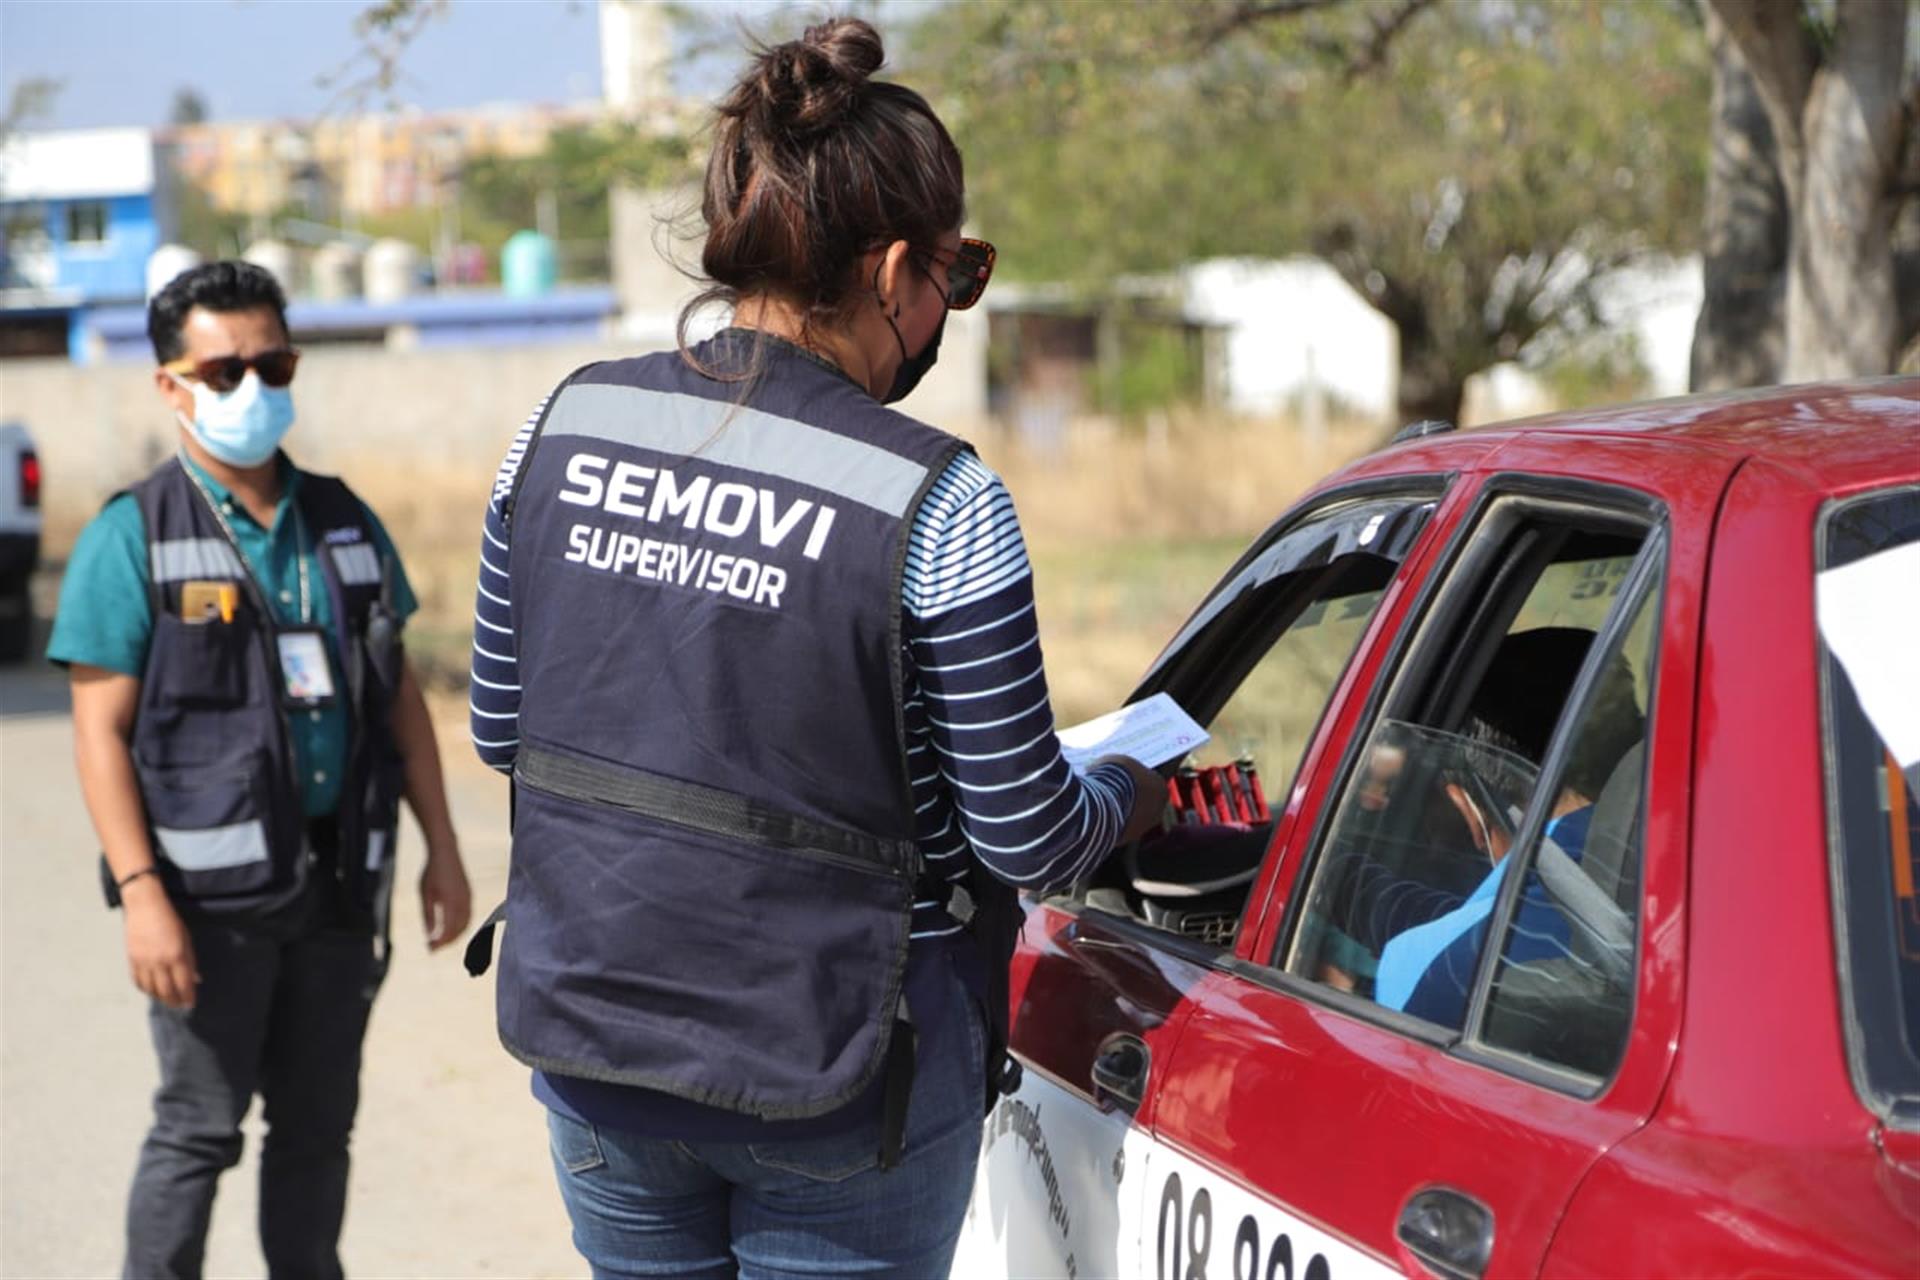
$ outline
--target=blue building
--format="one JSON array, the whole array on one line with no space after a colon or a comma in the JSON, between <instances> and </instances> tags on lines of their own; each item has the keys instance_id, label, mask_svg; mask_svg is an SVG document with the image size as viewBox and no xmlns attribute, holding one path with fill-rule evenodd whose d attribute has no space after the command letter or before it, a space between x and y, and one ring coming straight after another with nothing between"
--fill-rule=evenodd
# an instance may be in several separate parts
<instances>
[{"instance_id":1,"label":"blue building","mask_svg":"<svg viewBox=\"0 0 1920 1280\"><path fill-rule=\"evenodd\" d=\"M102 129L14 134L0 148L0 356L60 356L85 359L83 314L89 306L143 301L147 260L172 232L172 208L151 132L141 129Z\"/></svg>"},{"instance_id":2,"label":"blue building","mask_svg":"<svg viewBox=\"0 0 1920 1280\"><path fill-rule=\"evenodd\" d=\"M139 128L16 134L0 146L0 357L65 357L76 363L151 359L144 326L149 262L156 250L174 239L175 228L170 170L151 133ZM463 290L376 300L352 297L328 301L292 294L288 322L301 345L378 344L397 349L591 341L612 330L620 305L612 286L553 287L550 272L524 296L489 290Z\"/></svg>"}]
</instances>

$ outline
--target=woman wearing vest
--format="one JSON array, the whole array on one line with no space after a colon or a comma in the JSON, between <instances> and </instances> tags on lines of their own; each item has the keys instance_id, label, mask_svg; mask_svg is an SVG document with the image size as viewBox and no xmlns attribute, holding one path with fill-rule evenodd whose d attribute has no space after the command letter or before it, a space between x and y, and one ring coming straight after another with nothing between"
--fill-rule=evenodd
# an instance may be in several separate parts
<instances>
[{"instance_id":1,"label":"woman wearing vest","mask_svg":"<svg viewBox=\"0 0 1920 1280\"><path fill-rule=\"evenodd\" d=\"M241 1122L258 1092L267 1128L260 1152L259 1232L271 1276L336 1278L362 1043L371 1002L383 976L399 802L404 796L420 821L428 851L419 889L430 947L452 942L468 920L468 888L447 808L433 730L399 635L415 602L385 529L341 481L298 469L278 446L295 418L290 386L297 366L279 285L259 266L229 260L189 269L156 294L147 312L159 398L179 429L180 453L108 505L81 533L67 567L48 657L70 667L77 769L100 843L108 903L123 908L130 976L145 995L161 1079L129 1199L125 1275L142 1278L199 1276L217 1179L241 1158Z\"/></svg>"},{"instance_id":2,"label":"woman wearing vest","mask_svg":"<svg viewBox=\"0 0 1920 1280\"><path fill-rule=\"evenodd\" d=\"M945 1275L966 1209L987 1108L1005 1064L1005 970L1019 911L1014 891L1069 883L1158 818L1165 788L1155 773L1116 757L1078 776L1061 757L1041 665L1028 563L1007 491L961 441L891 409L933 364L947 311L977 303L994 261L990 245L962 239L962 158L919 94L872 78L884 53L866 22L835 19L758 56L721 106L704 195L706 300L730 305L734 326L693 347L579 369L542 404L509 448L487 517L473 655L473 734L483 759L514 776L515 828L498 979L499 1032L549 1111L552 1155L578 1247L600 1276Z\"/></svg>"}]
</instances>

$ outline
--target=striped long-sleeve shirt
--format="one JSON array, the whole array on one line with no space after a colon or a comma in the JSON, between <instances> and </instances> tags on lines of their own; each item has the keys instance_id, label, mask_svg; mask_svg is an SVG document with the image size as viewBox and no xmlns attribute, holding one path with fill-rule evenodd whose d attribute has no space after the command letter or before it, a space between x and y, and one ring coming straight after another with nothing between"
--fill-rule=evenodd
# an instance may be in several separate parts
<instances>
[{"instance_id":1,"label":"striped long-sleeve shirt","mask_svg":"<svg viewBox=\"0 0 1920 1280\"><path fill-rule=\"evenodd\" d=\"M1098 767L1081 776L1068 765L1059 748L1042 662L1029 562L1010 496L999 478L970 454L960 454L936 480L911 527L902 596L906 721L918 841L929 870L955 881L965 876L972 856L1002 880L1024 889L1043 890L1081 878L1115 845L1135 796L1131 777L1118 766ZM518 744L519 683L512 627L508 569L509 529L503 510L544 402L516 435L503 460L486 515L476 604L470 706L473 742L482 759L497 770L510 771ZM959 931L938 900L916 902L912 937L926 939Z\"/></svg>"}]
</instances>

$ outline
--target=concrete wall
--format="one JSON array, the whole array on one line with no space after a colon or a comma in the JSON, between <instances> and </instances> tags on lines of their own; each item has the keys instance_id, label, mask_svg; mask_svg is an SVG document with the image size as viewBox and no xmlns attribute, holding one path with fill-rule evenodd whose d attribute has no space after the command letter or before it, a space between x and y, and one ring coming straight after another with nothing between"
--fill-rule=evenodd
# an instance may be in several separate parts
<instances>
[{"instance_id":1,"label":"concrete wall","mask_svg":"<svg viewBox=\"0 0 1920 1280\"><path fill-rule=\"evenodd\" d=\"M414 483L433 489L457 478L483 487L524 417L561 377L580 364L630 353L626 347L597 343L393 354L377 349L317 349L304 356L294 392L298 418L288 441L289 452L314 470L340 470L357 486L370 491ZM50 552L57 554L111 492L144 474L177 447L178 427L152 387L152 368L146 364L77 367L62 361L23 361L0 366L0 418L23 420L36 438L44 474L44 501Z\"/></svg>"}]
</instances>

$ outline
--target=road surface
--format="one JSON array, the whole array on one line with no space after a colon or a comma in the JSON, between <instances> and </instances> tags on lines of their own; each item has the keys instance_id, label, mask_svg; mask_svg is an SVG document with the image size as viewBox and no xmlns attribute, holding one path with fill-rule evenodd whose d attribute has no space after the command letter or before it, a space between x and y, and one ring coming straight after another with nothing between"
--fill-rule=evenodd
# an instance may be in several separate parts
<instances>
[{"instance_id":1,"label":"road surface","mask_svg":"<svg viewBox=\"0 0 1920 1280\"><path fill-rule=\"evenodd\" d=\"M157 1074L146 1033L145 1002L127 979L119 916L102 908L95 867L97 845L82 807L73 765L65 679L42 663L0 669L0 1277L103 1277L118 1274L125 1199ZM348 1274L360 1277L580 1276L587 1268L573 1252L548 1161L542 1110L529 1095L527 1073L498 1046L492 1016L492 978L468 979L455 948L427 955L413 889L423 848L408 818L395 903L394 963L372 1013L342 1254ZM475 762L457 720L440 728L454 813L473 887L476 918L500 900L507 856L504 783ZM220 1183L207 1262L210 1278L264 1274L254 1230L258 1114L248 1117L246 1158Z\"/></svg>"}]
</instances>

